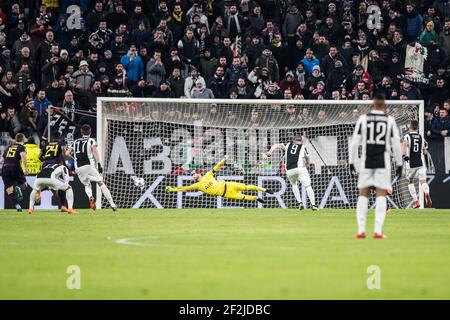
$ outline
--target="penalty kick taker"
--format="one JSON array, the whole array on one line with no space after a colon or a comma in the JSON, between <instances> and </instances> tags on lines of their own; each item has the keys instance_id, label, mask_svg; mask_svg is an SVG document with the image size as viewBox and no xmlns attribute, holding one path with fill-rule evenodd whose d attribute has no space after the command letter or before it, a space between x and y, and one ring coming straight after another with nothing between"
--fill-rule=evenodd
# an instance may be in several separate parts
<instances>
[{"instance_id":1,"label":"penalty kick taker","mask_svg":"<svg viewBox=\"0 0 450 320\"><path fill-rule=\"evenodd\" d=\"M216 181L215 175L217 172L224 164L228 158L226 155L225 158L215 165L213 169L209 171L203 176L198 173L193 174L193 179L197 182L189 186L180 187L174 188L169 186L165 189L169 192L197 191L201 191L212 196L220 196L227 199L240 200L257 201L264 204L265 200L252 195L243 194L242 191L261 191L269 194L273 194L273 192L265 188L249 184L225 181Z\"/></svg>"}]
</instances>

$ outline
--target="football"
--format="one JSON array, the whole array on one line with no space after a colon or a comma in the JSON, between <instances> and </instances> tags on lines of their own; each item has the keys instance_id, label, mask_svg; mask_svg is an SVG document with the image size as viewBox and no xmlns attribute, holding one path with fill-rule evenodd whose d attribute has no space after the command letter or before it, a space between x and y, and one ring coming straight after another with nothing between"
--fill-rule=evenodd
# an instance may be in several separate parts
<instances>
[{"instance_id":1,"label":"football","mask_svg":"<svg viewBox=\"0 0 450 320\"><path fill-rule=\"evenodd\" d=\"M142 178L136 178L134 181L135 186L136 186L142 189L143 187L144 189L145 184L145 180Z\"/></svg>"}]
</instances>

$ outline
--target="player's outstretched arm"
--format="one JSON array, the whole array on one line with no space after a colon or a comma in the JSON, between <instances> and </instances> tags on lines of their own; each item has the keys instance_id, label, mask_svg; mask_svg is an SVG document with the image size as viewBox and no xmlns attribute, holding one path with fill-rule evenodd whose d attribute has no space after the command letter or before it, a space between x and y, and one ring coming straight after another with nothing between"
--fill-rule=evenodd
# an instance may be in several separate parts
<instances>
[{"instance_id":1,"label":"player's outstretched arm","mask_svg":"<svg viewBox=\"0 0 450 320\"><path fill-rule=\"evenodd\" d=\"M96 144L92 145L92 153L97 164L98 168L98 171L101 175L103 172L103 168L101 164L101 160L100 155L98 148Z\"/></svg>"},{"instance_id":2,"label":"player's outstretched arm","mask_svg":"<svg viewBox=\"0 0 450 320\"><path fill-rule=\"evenodd\" d=\"M407 154L408 154L409 143L407 139L405 138L402 143L402 152L403 160L407 162L408 160L409 162L409 158Z\"/></svg>"},{"instance_id":3,"label":"player's outstretched arm","mask_svg":"<svg viewBox=\"0 0 450 320\"><path fill-rule=\"evenodd\" d=\"M224 158L225 159L223 159L215 165L213 169L213 173L216 173L225 163L228 159L229 158L226 154Z\"/></svg>"},{"instance_id":4,"label":"player's outstretched arm","mask_svg":"<svg viewBox=\"0 0 450 320\"><path fill-rule=\"evenodd\" d=\"M194 184L188 186L176 187L175 188L171 186L167 186L166 189L167 192L176 192L193 191L198 190L198 183L194 183Z\"/></svg>"},{"instance_id":5,"label":"player's outstretched arm","mask_svg":"<svg viewBox=\"0 0 450 320\"><path fill-rule=\"evenodd\" d=\"M306 166L310 164L311 162L310 156L308 155L307 154L304 158L304 165Z\"/></svg>"},{"instance_id":6,"label":"player's outstretched arm","mask_svg":"<svg viewBox=\"0 0 450 320\"><path fill-rule=\"evenodd\" d=\"M279 149L283 149L285 148L284 144L280 143L278 144L274 144L271 148L266 154L269 158L275 150Z\"/></svg>"},{"instance_id":7,"label":"player's outstretched arm","mask_svg":"<svg viewBox=\"0 0 450 320\"><path fill-rule=\"evenodd\" d=\"M98 149L96 145L92 145L92 153L96 162L96 163L100 164L101 163L100 160L101 162L100 155Z\"/></svg>"}]
</instances>

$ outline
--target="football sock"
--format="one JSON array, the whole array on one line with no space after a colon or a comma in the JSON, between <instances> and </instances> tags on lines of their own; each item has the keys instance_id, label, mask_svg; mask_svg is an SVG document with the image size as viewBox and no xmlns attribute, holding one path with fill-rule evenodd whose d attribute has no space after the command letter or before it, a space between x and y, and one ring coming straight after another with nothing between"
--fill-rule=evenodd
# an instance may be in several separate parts
<instances>
[{"instance_id":1,"label":"football sock","mask_svg":"<svg viewBox=\"0 0 450 320\"><path fill-rule=\"evenodd\" d=\"M74 196L72 188L70 188L65 191L65 195L67 199L68 209L73 209Z\"/></svg>"},{"instance_id":2,"label":"football sock","mask_svg":"<svg viewBox=\"0 0 450 320\"><path fill-rule=\"evenodd\" d=\"M381 234L382 233L382 229L384 222L386 214L386 212L387 200L385 196L378 196L376 197L375 216L375 227L374 232L377 233Z\"/></svg>"},{"instance_id":3,"label":"football sock","mask_svg":"<svg viewBox=\"0 0 450 320\"><path fill-rule=\"evenodd\" d=\"M20 186L16 186L14 187L14 191L16 198L17 202L22 201L23 197L23 193L21 188Z\"/></svg>"},{"instance_id":4,"label":"football sock","mask_svg":"<svg viewBox=\"0 0 450 320\"><path fill-rule=\"evenodd\" d=\"M105 196L109 203L110 203L111 207L115 207L115 204L112 198L111 194L109 190L105 184L104 183L101 187L102 192Z\"/></svg>"},{"instance_id":5,"label":"football sock","mask_svg":"<svg viewBox=\"0 0 450 320\"><path fill-rule=\"evenodd\" d=\"M426 182L421 184L423 191L425 194L429 194L430 191L429 186Z\"/></svg>"},{"instance_id":6,"label":"football sock","mask_svg":"<svg viewBox=\"0 0 450 320\"><path fill-rule=\"evenodd\" d=\"M367 215L368 207L368 198L360 195L358 198L357 207L357 211L356 209L357 214L358 232L359 233L365 233Z\"/></svg>"},{"instance_id":7,"label":"football sock","mask_svg":"<svg viewBox=\"0 0 450 320\"><path fill-rule=\"evenodd\" d=\"M60 190L58 190L58 198L59 196L61 206L67 206L66 191Z\"/></svg>"},{"instance_id":8,"label":"football sock","mask_svg":"<svg viewBox=\"0 0 450 320\"><path fill-rule=\"evenodd\" d=\"M312 206L315 206L316 205L315 201L315 197L314 192L311 186L310 185L305 188L310 202Z\"/></svg>"},{"instance_id":9,"label":"football sock","mask_svg":"<svg viewBox=\"0 0 450 320\"><path fill-rule=\"evenodd\" d=\"M17 198L14 192L10 193L12 194L8 194L8 196L11 202L14 207L18 204Z\"/></svg>"},{"instance_id":10,"label":"football sock","mask_svg":"<svg viewBox=\"0 0 450 320\"><path fill-rule=\"evenodd\" d=\"M85 191L88 197L88 198L92 198L93 197L92 192L91 184L90 183L86 185L85 186Z\"/></svg>"},{"instance_id":11,"label":"football sock","mask_svg":"<svg viewBox=\"0 0 450 320\"><path fill-rule=\"evenodd\" d=\"M410 194L414 201L417 201L417 195L416 190L414 184L408 184L408 187Z\"/></svg>"},{"instance_id":12,"label":"football sock","mask_svg":"<svg viewBox=\"0 0 450 320\"><path fill-rule=\"evenodd\" d=\"M34 209L35 202L36 198L36 194L37 192L34 188L30 194L29 205L29 206L30 209Z\"/></svg>"},{"instance_id":13,"label":"football sock","mask_svg":"<svg viewBox=\"0 0 450 320\"><path fill-rule=\"evenodd\" d=\"M296 199L298 203L302 203L300 192L299 188L297 184L292 184L292 190Z\"/></svg>"}]
</instances>

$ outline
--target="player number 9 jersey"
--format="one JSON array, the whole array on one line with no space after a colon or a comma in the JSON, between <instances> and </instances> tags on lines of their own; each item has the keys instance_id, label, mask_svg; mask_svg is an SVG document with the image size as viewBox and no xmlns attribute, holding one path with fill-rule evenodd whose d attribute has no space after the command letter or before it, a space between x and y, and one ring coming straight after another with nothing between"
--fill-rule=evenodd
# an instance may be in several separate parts
<instances>
[{"instance_id":1,"label":"player number 9 jersey","mask_svg":"<svg viewBox=\"0 0 450 320\"><path fill-rule=\"evenodd\" d=\"M306 148L303 144L292 143L288 143L285 147L285 152L286 170L305 167L304 160L305 162L305 157L309 156L308 152Z\"/></svg>"}]
</instances>

